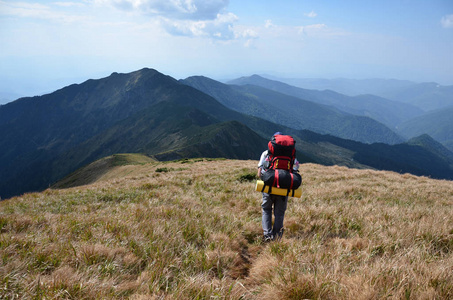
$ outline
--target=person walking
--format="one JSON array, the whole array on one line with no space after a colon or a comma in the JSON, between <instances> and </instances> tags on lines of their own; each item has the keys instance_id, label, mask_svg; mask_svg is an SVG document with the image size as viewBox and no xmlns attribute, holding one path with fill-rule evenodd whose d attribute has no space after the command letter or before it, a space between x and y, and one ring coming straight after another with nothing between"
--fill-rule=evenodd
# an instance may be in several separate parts
<instances>
[{"instance_id":1,"label":"person walking","mask_svg":"<svg viewBox=\"0 0 453 300\"><path fill-rule=\"evenodd\" d=\"M276 239L278 240L282 238L284 230L283 226L285 213L287 208L288 196L281 196L262 192L262 217L263 239L265 243ZM272 157L268 150L265 150L261 155L258 165L258 170L257 174L258 178L262 179L262 175L269 169L271 163ZM293 170L297 172L299 167L299 163L295 157L292 163ZM273 138L278 135L282 135L282 132L276 132L273 136ZM274 223L272 226L272 212L274 212Z\"/></svg>"}]
</instances>

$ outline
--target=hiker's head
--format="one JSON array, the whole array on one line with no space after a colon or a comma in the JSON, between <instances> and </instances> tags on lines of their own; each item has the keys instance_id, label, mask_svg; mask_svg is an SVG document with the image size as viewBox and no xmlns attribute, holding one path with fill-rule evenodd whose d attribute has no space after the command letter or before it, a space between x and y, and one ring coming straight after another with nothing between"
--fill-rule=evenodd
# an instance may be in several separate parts
<instances>
[{"instance_id":1,"label":"hiker's head","mask_svg":"<svg viewBox=\"0 0 453 300\"><path fill-rule=\"evenodd\" d=\"M281 132L275 132L273 136L279 135L283 135L282 134Z\"/></svg>"}]
</instances>

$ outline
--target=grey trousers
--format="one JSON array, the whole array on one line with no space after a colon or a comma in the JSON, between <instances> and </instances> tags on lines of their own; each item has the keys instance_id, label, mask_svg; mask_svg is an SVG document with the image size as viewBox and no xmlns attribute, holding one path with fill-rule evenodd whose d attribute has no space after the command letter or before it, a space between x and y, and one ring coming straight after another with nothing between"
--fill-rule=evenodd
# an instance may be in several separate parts
<instances>
[{"instance_id":1,"label":"grey trousers","mask_svg":"<svg viewBox=\"0 0 453 300\"><path fill-rule=\"evenodd\" d=\"M262 212L262 224L264 236L281 237L285 212L287 207L287 203L288 197L286 196L273 195L271 194L263 193ZM273 227L272 225L272 210L274 210L274 216L275 218Z\"/></svg>"}]
</instances>

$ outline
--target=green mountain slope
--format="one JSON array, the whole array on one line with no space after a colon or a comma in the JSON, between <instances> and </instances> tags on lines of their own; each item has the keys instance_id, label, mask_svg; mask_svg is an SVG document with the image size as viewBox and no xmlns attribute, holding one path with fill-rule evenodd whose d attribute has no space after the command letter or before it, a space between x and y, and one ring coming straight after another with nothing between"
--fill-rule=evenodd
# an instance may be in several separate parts
<instances>
[{"instance_id":1,"label":"green mountain slope","mask_svg":"<svg viewBox=\"0 0 453 300\"><path fill-rule=\"evenodd\" d=\"M62 179L51 187L55 189L61 189L85 185L101 181L103 177L111 178L113 173L116 176L125 176L125 172L115 173L114 169L118 167L128 165L132 166L145 164L155 162L152 158L142 154L132 154L129 153L125 154L117 154L99 159L79 169Z\"/></svg>"},{"instance_id":2,"label":"green mountain slope","mask_svg":"<svg viewBox=\"0 0 453 300\"><path fill-rule=\"evenodd\" d=\"M53 180L56 180L69 170L73 171L78 168L102 157L116 153L131 152L137 152L152 156L160 160L170 160L197 157L208 157L213 158L224 157L240 159L259 157L266 140L244 125L236 121L219 122L210 116L193 107L178 106L175 102L162 102L153 107L127 119L119 123L98 135L90 139L73 149L56 157L53 163Z\"/></svg>"},{"instance_id":3,"label":"green mountain slope","mask_svg":"<svg viewBox=\"0 0 453 300\"><path fill-rule=\"evenodd\" d=\"M359 164L363 167L381 170L388 170L400 173L409 173L421 176L426 176L441 179L446 179L453 180L453 153L444 147L438 147L436 141L420 143L410 142L394 145L390 145L379 143L371 144L365 144L357 142L326 135L318 135L308 131L300 131L298 137L303 141L310 141L306 144L301 145L302 148L309 148L312 155L312 159L326 165L338 164L340 160L344 166L353 166Z\"/></svg>"},{"instance_id":4,"label":"green mountain slope","mask_svg":"<svg viewBox=\"0 0 453 300\"><path fill-rule=\"evenodd\" d=\"M31 98L24 98L0 107L0 197L4 198L22 192L42 189L78 167L100 157L120 152L140 152L144 143L152 144L153 139L146 141L146 136L141 134L142 131L152 131L156 140L168 136L177 135L177 131L184 129L183 137L187 134L189 129L176 112L176 104L179 112L192 112L191 121L198 126L248 118L226 108L209 96L174 79L151 69L144 69L128 74L113 74L109 77L97 80L89 80L79 85L72 85L50 94ZM153 150L154 155L158 149L163 152L194 145L182 144L185 139L178 139L171 145L161 145ZM241 139L254 141L255 133L250 131ZM187 139L194 141L196 130L192 131ZM207 143L206 137L210 135L204 130L205 138L199 142ZM165 109L160 110L154 106L161 104ZM239 159L239 154L232 154L229 148L230 155ZM80 151L87 143L91 146ZM262 128L270 132L275 129L266 129L266 125ZM74 157L67 156L71 153L77 153ZM251 124L259 122L255 120L249 120ZM240 147L235 147L239 151L245 151ZM211 127L210 132L217 131ZM75 162L75 166L68 163ZM152 117L154 109L156 114ZM199 107L198 111L192 110ZM154 131L154 127L160 127Z\"/></svg>"},{"instance_id":5,"label":"green mountain slope","mask_svg":"<svg viewBox=\"0 0 453 300\"><path fill-rule=\"evenodd\" d=\"M436 154L440 157L446 160L452 160L453 162L453 152L451 151L442 144L435 140L430 136L426 134L423 134L423 135L416 137L413 138L408 141L407 144L420 146L428 150L432 153Z\"/></svg>"},{"instance_id":6,"label":"green mountain slope","mask_svg":"<svg viewBox=\"0 0 453 300\"><path fill-rule=\"evenodd\" d=\"M245 85L241 86L227 85L218 82L205 77L198 76L185 79L183 82L200 90L212 96L227 107L280 124L293 128L300 129L308 129L320 133L328 133L342 138L351 139L367 143L380 142L393 144L403 141L396 134L385 126L369 118L360 116L353 115L342 112L335 108L294 97L254 85Z\"/></svg>"},{"instance_id":7,"label":"green mountain slope","mask_svg":"<svg viewBox=\"0 0 453 300\"><path fill-rule=\"evenodd\" d=\"M29 98L23 98L0 107L0 135L2 139L0 146L0 164L9 170L0 174L0 180L4 179L3 175L9 176L19 172L29 164L36 160L50 159L57 154L68 150L108 128L120 120L124 119L133 114L162 100L162 95L177 81L152 69L144 69L130 74L113 74L109 77L98 80L89 80L79 85L72 85L47 95Z\"/></svg>"},{"instance_id":8,"label":"green mountain slope","mask_svg":"<svg viewBox=\"0 0 453 300\"><path fill-rule=\"evenodd\" d=\"M423 115L407 121L399 126L399 133L409 138L418 136L426 133L449 148L449 149L453 151L453 106L439 110L428 112Z\"/></svg>"},{"instance_id":9,"label":"green mountain slope","mask_svg":"<svg viewBox=\"0 0 453 300\"><path fill-rule=\"evenodd\" d=\"M369 117L382 123L392 129L400 123L423 113L423 111L415 106L395 101L372 95L347 96L331 90L326 90L322 91L305 89L289 85L279 81L267 79L258 75L254 75L249 77L244 77L228 82L229 84L240 85L256 85L288 95L321 104L332 106L344 112L361 116Z\"/></svg>"}]
</instances>

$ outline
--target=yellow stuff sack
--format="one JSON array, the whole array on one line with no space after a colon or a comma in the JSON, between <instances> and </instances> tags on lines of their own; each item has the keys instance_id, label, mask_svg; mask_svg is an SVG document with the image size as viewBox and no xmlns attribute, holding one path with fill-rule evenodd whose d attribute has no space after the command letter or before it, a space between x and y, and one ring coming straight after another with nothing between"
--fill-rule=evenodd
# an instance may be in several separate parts
<instances>
[{"instance_id":1,"label":"yellow stuff sack","mask_svg":"<svg viewBox=\"0 0 453 300\"><path fill-rule=\"evenodd\" d=\"M284 189L275 187L271 187L267 185L266 186L262 180L257 180L255 190L259 192L263 192L273 194L275 195L288 196L300 198L302 194L302 186L300 186L296 189ZM270 188L270 193L269 191Z\"/></svg>"}]
</instances>

